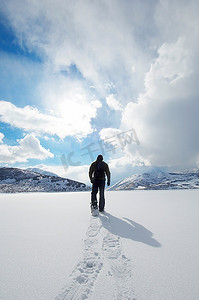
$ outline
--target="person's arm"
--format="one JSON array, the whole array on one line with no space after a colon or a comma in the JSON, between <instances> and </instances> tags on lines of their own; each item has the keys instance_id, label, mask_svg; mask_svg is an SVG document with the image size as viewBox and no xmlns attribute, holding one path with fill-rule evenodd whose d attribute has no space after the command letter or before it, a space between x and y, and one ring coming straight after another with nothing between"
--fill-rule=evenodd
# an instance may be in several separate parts
<instances>
[{"instance_id":1,"label":"person's arm","mask_svg":"<svg viewBox=\"0 0 199 300\"><path fill-rule=\"evenodd\" d=\"M92 184L92 175L94 170L93 169L93 164L91 164L89 170L89 177Z\"/></svg>"},{"instance_id":2,"label":"person's arm","mask_svg":"<svg viewBox=\"0 0 199 300\"><path fill-rule=\"evenodd\" d=\"M107 177L107 184L109 187L110 183L110 171L108 165L106 164L105 172Z\"/></svg>"}]
</instances>

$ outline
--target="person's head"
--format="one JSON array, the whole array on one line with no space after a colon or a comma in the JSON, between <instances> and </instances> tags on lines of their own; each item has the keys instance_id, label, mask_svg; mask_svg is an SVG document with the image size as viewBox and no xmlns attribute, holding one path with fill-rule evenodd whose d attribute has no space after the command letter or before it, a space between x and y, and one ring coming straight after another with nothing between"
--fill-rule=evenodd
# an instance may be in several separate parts
<instances>
[{"instance_id":1,"label":"person's head","mask_svg":"<svg viewBox=\"0 0 199 300\"><path fill-rule=\"evenodd\" d=\"M98 155L97 160L98 161L103 161L103 156L102 155Z\"/></svg>"}]
</instances>

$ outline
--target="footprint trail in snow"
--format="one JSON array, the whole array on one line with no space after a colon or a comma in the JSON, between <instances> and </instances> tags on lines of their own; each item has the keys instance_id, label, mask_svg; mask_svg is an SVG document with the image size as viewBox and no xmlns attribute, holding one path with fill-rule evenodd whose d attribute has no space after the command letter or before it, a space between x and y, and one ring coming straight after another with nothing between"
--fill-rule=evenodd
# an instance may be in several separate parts
<instances>
[{"instance_id":1,"label":"footprint trail in snow","mask_svg":"<svg viewBox=\"0 0 199 300\"><path fill-rule=\"evenodd\" d=\"M57 296L55 300L68 300L73 299L78 300L89 299L94 300L113 299L123 300L121 299L130 300L135 300L132 288L132 270L131 261L125 256L123 251L120 237L117 236L111 233L111 227L108 215L104 214L98 217L91 217L91 222L86 234L86 237L84 241L84 246L83 257L69 277L68 281L61 294Z\"/></svg>"}]
</instances>

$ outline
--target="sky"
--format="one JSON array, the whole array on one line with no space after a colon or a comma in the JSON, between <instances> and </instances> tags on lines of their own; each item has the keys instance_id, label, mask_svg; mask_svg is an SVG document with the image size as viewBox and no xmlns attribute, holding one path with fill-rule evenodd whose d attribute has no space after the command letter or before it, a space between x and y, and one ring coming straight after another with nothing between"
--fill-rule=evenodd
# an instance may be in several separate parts
<instances>
[{"instance_id":1,"label":"sky","mask_svg":"<svg viewBox=\"0 0 199 300\"><path fill-rule=\"evenodd\" d=\"M199 165L199 98L198 82L199 72L199 21L198 16L199 2L195 0L145 0L139 1L107 0L95 1L43 0L2 0L0 6L0 165L5 166L26 168L35 166L72 179L88 183L88 167L96 158L98 154L103 154L104 160L109 164L113 182L128 176L154 168L179 171L197 169Z\"/></svg>"}]
</instances>

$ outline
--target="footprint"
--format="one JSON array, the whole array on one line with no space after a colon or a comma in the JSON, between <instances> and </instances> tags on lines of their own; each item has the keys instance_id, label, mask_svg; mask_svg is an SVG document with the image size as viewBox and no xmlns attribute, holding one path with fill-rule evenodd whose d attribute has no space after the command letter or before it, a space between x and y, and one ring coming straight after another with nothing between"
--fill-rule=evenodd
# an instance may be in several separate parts
<instances>
[{"instance_id":1,"label":"footprint","mask_svg":"<svg viewBox=\"0 0 199 300\"><path fill-rule=\"evenodd\" d=\"M108 216L105 216L106 227L102 226L100 218L91 218L91 223L86 233L86 237L84 241L84 247L82 260L77 265L69 277L68 281L61 294L57 296L55 300L82 300L86 299L97 300L107 299L114 300L112 299L123 300L135 300L134 293L132 287L132 268L131 261L125 255L122 247L121 238L111 233L111 227ZM101 291L101 286L105 287L105 291Z\"/></svg>"},{"instance_id":2,"label":"footprint","mask_svg":"<svg viewBox=\"0 0 199 300\"><path fill-rule=\"evenodd\" d=\"M131 300L135 300L135 297L133 289L133 285L132 266L130 259L128 259L124 253L122 245L121 238L111 233L111 228L110 223L106 220L109 230L106 235L103 239L102 248L102 252L109 265L108 276L114 278L114 281L112 281L113 286L116 290L116 299L120 300L127 299Z\"/></svg>"},{"instance_id":3,"label":"footprint","mask_svg":"<svg viewBox=\"0 0 199 300\"><path fill-rule=\"evenodd\" d=\"M63 289L62 293L57 296L55 300L66 300L70 299L81 300L89 298L96 280L103 266L103 262L100 255L101 243L101 239L99 235L102 225L98 219L91 219L91 223L88 229L86 234L86 238L84 242L84 248L83 257L71 274L66 285Z\"/></svg>"},{"instance_id":4,"label":"footprint","mask_svg":"<svg viewBox=\"0 0 199 300\"><path fill-rule=\"evenodd\" d=\"M117 259L120 255L121 253L120 238L110 233L109 233L104 237L103 242L102 248L105 256L110 259Z\"/></svg>"}]
</instances>

